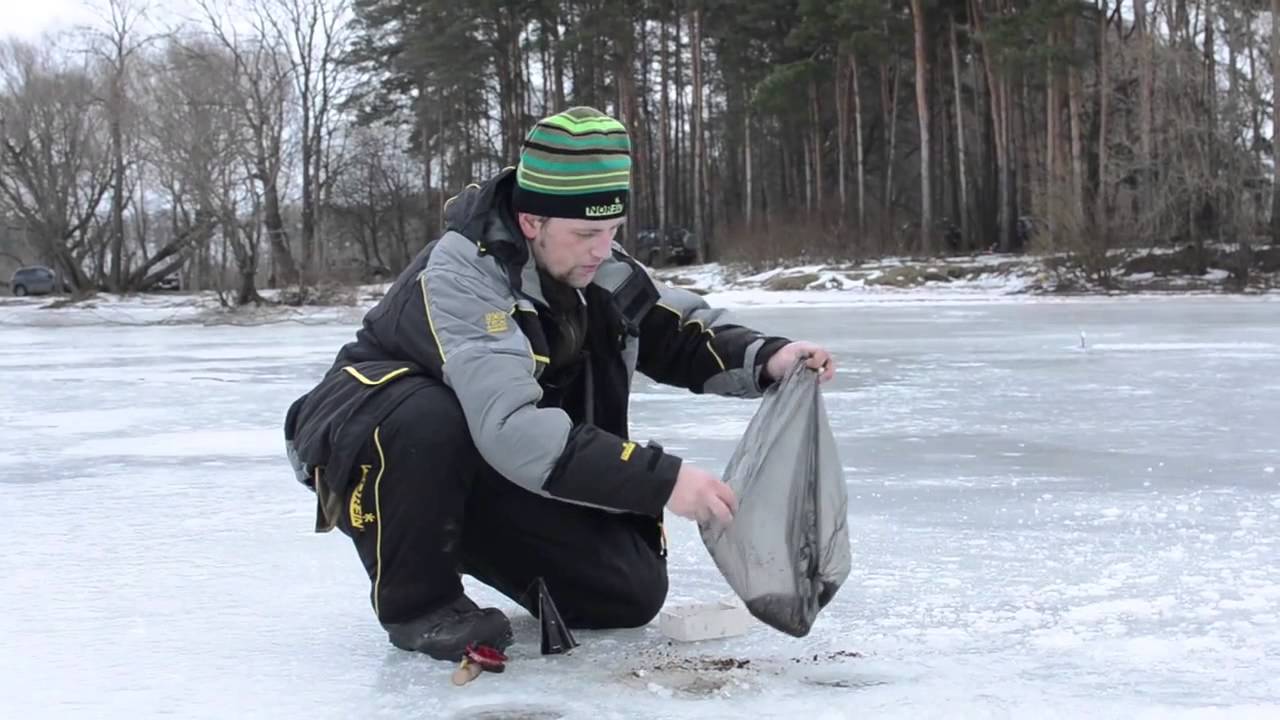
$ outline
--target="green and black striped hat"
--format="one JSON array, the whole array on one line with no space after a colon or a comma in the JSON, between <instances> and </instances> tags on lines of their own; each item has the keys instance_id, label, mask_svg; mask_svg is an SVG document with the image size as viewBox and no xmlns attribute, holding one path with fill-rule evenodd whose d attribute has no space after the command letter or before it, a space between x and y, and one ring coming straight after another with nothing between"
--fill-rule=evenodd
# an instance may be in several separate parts
<instances>
[{"instance_id":1,"label":"green and black striped hat","mask_svg":"<svg viewBox=\"0 0 1280 720\"><path fill-rule=\"evenodd\" d=\"M625 215L629 204L631 157L628 131L620 122L592 108L575 107L539 121L528 134L523 143L513 194L513 206L516 211L549 217L580 219L611 219Z\"/></svg>"}]
</instances>

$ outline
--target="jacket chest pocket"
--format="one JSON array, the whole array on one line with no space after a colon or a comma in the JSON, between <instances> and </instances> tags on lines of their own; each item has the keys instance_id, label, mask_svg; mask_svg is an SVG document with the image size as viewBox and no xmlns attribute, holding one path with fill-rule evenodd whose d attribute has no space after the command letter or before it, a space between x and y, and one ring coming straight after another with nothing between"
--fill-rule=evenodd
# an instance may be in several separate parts
<instances>
[{"instance_id":1,"label":"jacket chest pocket","mask_svg":"<svg viewBox=\"0 0 1280 720\"><path fill-rule=\"evenodd\" d=\"M621 356L626 367L628 382L633 377L638 361L639 348L640 338L624 335L622 341Z\"/></svg>"},{"instance_id":2,"label":"jacket chest pocket","mask_svg":"<svg viewBox=\"0 0 1280 720\"><path fill-rule=\"evenodd\" d=\"M528 301L521 301L513 308L512 313L517 326L528 341L530 355L535 364L534 371L534 378L540 378L550 362L550 353L549 344L542 328L537 310Z\"/></svg>"}]
</instances>

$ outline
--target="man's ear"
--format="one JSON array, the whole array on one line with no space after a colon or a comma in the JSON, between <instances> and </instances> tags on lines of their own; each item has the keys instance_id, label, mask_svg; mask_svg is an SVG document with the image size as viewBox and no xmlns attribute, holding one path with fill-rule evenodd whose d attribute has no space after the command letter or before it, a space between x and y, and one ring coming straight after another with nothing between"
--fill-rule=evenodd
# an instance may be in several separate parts
<instances>
[{"instance_id":1,"label":"man's ear","mask_svg":"<svg viewBox=\"0 0 1280 720\"><path fill-rule=\"evenodd\" d=\"M521 212L517 212L518 223L523 235L527 240L531 240L537 237L539 230L548 219L541 216Z\"/></svg>"}]
</instances>

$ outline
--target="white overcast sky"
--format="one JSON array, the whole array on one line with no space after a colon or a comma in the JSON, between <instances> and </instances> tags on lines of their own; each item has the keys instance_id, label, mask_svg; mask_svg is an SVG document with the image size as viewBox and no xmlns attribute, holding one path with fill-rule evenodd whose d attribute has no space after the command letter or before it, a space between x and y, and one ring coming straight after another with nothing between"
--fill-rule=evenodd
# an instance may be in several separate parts
<instances>
[{"instance_id":1,"label":"white overcast sky","mask_svg":"<svg viewBox=\"0 0 1280 720\"><path fill-rule=\"evenodd\" d=\"M94 22L95 14L91 7L80 0L0 0L0 35L11 37L15 36L30 40L38 38L42 32L67 29L75 25Z\"/></svg>"},{"instance_id":2,"label":"white overcast sky","mask_svg":"<svg viewBox=\"0 0 1280 720\"><path fill-rule=\"evenodd\" d=\"M35 40L43 33L70 29L83 25L106 28L110 12L108 0L0 0L0 38L17 37L27 40ZM170 27L181 24L184 18L201 18L203 14L194 0L126 0L130 9L145 7L147 21L142 26L150 24ZM235 18L239 13L228 8L234 4L223 0L216 0L215 5L228 17Z\"/></svg>"}]
</instances>

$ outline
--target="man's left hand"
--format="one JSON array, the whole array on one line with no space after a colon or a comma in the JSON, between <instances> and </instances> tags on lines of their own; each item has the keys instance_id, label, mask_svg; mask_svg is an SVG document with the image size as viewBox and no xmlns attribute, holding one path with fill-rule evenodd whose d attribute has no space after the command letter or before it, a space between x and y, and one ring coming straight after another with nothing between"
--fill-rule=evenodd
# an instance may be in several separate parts
<instances>
[{"instance_id":1,"label":"man's left hand","mask_svg":"<svg viewBox=\"0 0 1280 720\"><path fill-rule=\"evenodd\" d=\"M780 348L769 360L765 369L766 375L773 381L781 380L792 367L801 359L805 359L807 367L820 371L819 382L824 383L832 379L835 373L835 360L827 350L816 344L803 341L794 341Z\"/></svg>"}]
</instances>

